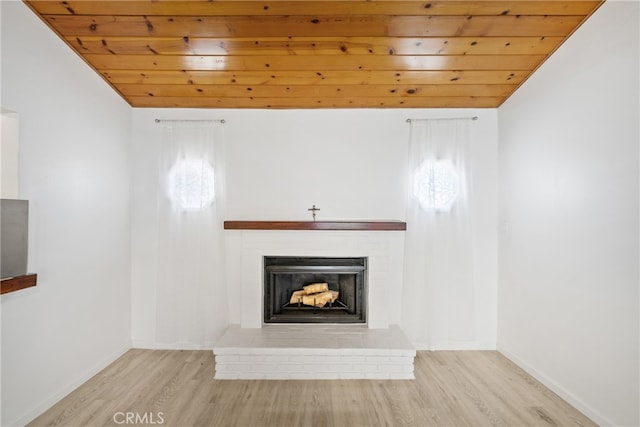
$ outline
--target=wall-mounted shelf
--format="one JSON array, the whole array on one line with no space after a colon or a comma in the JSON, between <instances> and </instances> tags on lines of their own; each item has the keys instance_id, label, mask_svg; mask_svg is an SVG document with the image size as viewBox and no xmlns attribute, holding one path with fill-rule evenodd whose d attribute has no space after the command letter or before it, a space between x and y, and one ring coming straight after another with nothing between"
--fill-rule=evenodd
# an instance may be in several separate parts
<instances>
[{"instance_id":1,"label":"wall-mounted shelf","mask_svg":"<svg viewBox=\"0 0 640 427\"><path fill-rule=\"evenodd\" d=\"M402 231L406 230L406 222L398 221L224 221L224 228L228 230L336 230L359 231Z\"/></svg>"},{"instance_id":2,"label":"wall-mounted shelf","mask_svg":"<svg viewBox=\"0 0 640 427\"><path fill-rule=\"evenodd\" d=\"M4 294L16 291L30 287L36 286L37 280L37 274L29 274L25 275L0 280L0 294Z\"/></svg>"}]
</instances>

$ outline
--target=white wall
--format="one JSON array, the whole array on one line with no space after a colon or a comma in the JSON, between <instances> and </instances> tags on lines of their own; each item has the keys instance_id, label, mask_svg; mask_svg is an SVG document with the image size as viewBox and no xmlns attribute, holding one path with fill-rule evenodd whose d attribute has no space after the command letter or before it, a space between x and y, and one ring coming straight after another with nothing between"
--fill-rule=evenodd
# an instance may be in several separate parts
<instances>
[{"instance_id":1,"label":"white wall","mask_svg":"<svg viewBox=\"0 0 640 427\"><path fill-rule=\"evenodd\" d=\"M319 205L319 219L404 219L408 132L407 117L481 116L474 132L473 153L476 203L483 206L474 217L477 278L474 294L475 338L469 343L444 343L444 347L491 348L496 339L496 310L499 314L499 348L595 419L603 424L638 425L638 4L608 1L500 110L501 207L499 311L496 307L496 258L497 119L495 110L327 110L305 111L201 110L132 110L20 2L2 2L2 106L20 112L20 196L31 201L30 269L39 274L39 286L2 297L2 425L23 424L129 347L130 333L138 346L157 346L155 292L156 169L159 128L152 119L226 118L228 213L230 219L309 219L308 206ZM227 243L229 254L228 306L235 304L238 276L237 241L231 237ZM218 316L212 301L211 340L229 323L240 323L239 312ZM133 183L132 221L129 217L129 183ZM390 323L399 323L399 305L390 313ZM128 150L133 117L133 153ZM132 254L129 250L129 224L132 228Z\"/></svg>"},{"instance_id":2,"label":"white wall","mask_svg":"<svg viewBox=\"0 0 640 427\"><path fill-rule=\"evenodd\" d=\"M2 296L2 426L23 425L125 351L130 345L130 288L129 173L130 108L43 23L21 2L2 1L1 5L2 65L2 106L20 113L20 197L30 201L30 271L38 274L38 286Z\"/></svg>"},{"instance_id":3,"label":"white wall","mask_svg":"<svg viewBox=\"0 0 640 427\"><path fill-rule=\"evenodd\" d=\"M499 109L501 210L498 348L596 421L605 425L635 426L639 424L638 274L639 108L638 2L606 2L536 73L526 84Z\"/></svg>"},{"instance_id":4,"label":"white wall","mask_svg":"<svg viewBox=\"0 0 640 427\"><path fill-rule=\"evenodd\" d=\"M477 262L479 275L475 292L475 341L464 344L468 348L494 348L496 339L497 241L497 115L495 110L285 110L279 111L225 110L133 109L134 174L133 179L133 269L132 334L135 346L157 347L156 320L161 315L155 303L155 283L157 274L156 207L158 150L161 132L154 119L225 119L224 131L226 148L227 218L237 220L311 220L308 210L314 203L322 210L318 212L318 220L404 220L406 203L409 127L406 118L480 116L473 126L474 175L477 179L479 209L475 217L476 234L472 243L478 248ZM226 251L228 272L227 290L229 307L237 306L240 299L240 243L237 233L227 233ZM215 339L228 323L241 323L239 310L230 310L229 318L219 318L210 338ZM399 302L390 309L390 323L400 323ZM392 283L395 292L402 292L402 283ZM197 347L207 343L192 343ZM415 322L425 321L416 317Z\"/></svg>"}]
</instances>

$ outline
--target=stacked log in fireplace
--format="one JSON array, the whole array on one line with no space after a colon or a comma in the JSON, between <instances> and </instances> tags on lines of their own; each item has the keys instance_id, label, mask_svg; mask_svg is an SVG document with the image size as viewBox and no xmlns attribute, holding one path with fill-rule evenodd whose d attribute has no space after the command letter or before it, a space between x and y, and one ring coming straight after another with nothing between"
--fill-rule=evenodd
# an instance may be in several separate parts
<instances>
[{"instance_id":1,"label":"stacked log in fireplace","mask_svg":"<svg viewBox=\"0 0 640 427\"><path fill-rule=\"evenodd\" d=\"M339 291L331 290L330 291L328 283L315 283L304 286L301 290L294 291L290 299L289 304L297 304L298 306L303 305L317 307L323 307L327 305L331 306L339 297Z\"/></svg>"}]
</instances>

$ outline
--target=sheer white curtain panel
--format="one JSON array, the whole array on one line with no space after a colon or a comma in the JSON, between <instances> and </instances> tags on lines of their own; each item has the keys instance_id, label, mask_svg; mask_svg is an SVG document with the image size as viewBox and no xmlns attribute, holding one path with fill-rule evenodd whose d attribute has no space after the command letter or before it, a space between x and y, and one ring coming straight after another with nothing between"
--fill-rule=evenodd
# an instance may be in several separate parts
<instances>
[{"instance_id":1,"label":"sheer white curtain panel","mask_svg":"<svg viewBox=\"0 0 640 427\"><path fill-rule=\"evenodd\" d=\"M224 245L223 224L225 199L223 126L221 121L164 121L162 125L162 147L159 166L158 215L158 280L156 294L156 341L167 347L180 348L201 348L210 347L217 334L216 325L225 325L227 307L224 266Z\"/></svg>"},{"instance_id":2,"label":"sheer white curtain panel","mask_svg":"<svg viewBox=\"0 0 640 427\"><path fill-rule=\"evenodd\" d=\"M471 119L425 119L410 121L409 166L410 175L407 208L407 231L405 235L404 300L403 323L411 339L423 348L435 349L451 347L455 342L471 341L474 337L474 292L472 210L468 196L472 189L469 149Z\"/></svg>"}]
</instances>

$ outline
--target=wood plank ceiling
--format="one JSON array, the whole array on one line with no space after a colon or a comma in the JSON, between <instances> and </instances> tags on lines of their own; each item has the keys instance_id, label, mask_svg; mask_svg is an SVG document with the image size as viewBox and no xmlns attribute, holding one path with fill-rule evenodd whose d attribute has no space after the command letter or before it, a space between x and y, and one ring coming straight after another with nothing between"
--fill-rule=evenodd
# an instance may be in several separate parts
<instances>
[{"instance_id":1,"label":"wood plank ceiling","mask_svg":"<svg viewBox=\"0 0 640 427\"><path fill-rule=\"evenodd\" d=\"M300 0L194 0L52 1L25 1L39 16L134 107L237 108L414 108L497 107L515 91L603 1L332 0L328 1Z\"/></svg>"}]
</instances>

